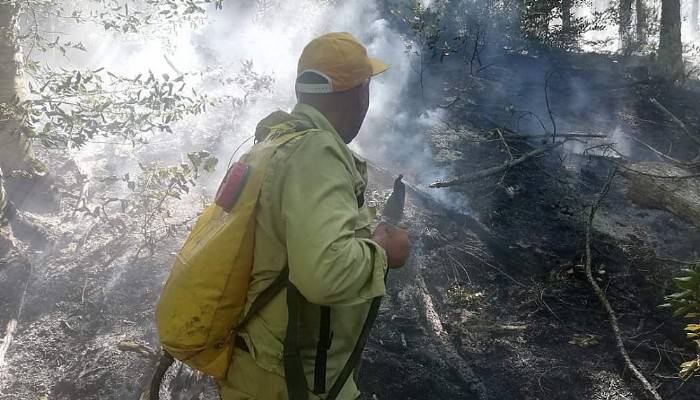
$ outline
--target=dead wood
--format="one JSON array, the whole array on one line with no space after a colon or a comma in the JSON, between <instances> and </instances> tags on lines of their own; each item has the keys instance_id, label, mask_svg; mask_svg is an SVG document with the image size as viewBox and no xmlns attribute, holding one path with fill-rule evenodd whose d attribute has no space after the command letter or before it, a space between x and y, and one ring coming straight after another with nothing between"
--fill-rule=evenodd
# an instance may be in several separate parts
<instances>
[{"instance_id":1,"label":"dead wood","mask_svg":"<svg viewBox=\"0 0 700 400\"><path fill-rule=\"evenodd\" d=\"M499 166L488 168L477 172L446 180L434 182L428 186L432 188L442 188L467 183L487 177L505 171L533 158L552 150L564 144L567 140L559 142L551 143L541 148L533 150L514 160L506 162Z\"/></svg>"},{"instance_id":2,"label":"dead wood","mask_svg":"<svg viewBox=\"0 0 700 400\"><path fill-rule=\"evenodd\" d=\"M525 140L541 138L548 138L552 135L544 134L535 134L531 135L523 134L511 134L509 135L503 135L505 139L510 140ZM599 134L570 133L572 134L558 134L556 138L598 138L603 139L607 138L607 135Z\"/></svg>"},{"instance_id":3,"label":"dead wood","mask_svg":"<svg viewBox=\"0 0 700 400\"><path fill-rule=\"evenodd\" d=\"M592 254L591 250L593 221L596 213L609 192L613 181L617 173L617 167L611 174L596 202L591 208L585 227L585 270L587 279L604 309L608 317L615 339L617 347L624 360L626 366L649 394L656 400L663 400L658 392L638 369L632 361L625 347L621 332L615 312L603 291L597 283L592 273Z\"/></svg>"},{"instance_id":4,"label":"dead wood","mask_svg":"<svg viewBox=\"0 0 700 400\"><path fill-rule=\"evenodd\" d=\"M690 131L683 121L678 118L665 107L654 98L650 98L650 102L660 110L668 117L672 120L696 143L700 146L700 137L696 134Z\"/></svg>"},{"instance_id":5,"label":"dead wood","mask_svg":"<svg viewBox=\"0 0 700 400\"><path fill-rule=\"evenodd\" d=\"M700 163L700 162L690 162L679 160L668 155L662 152L650 145L637 138L632 135L629 135L625 134L635 142L648 149L662 158L675 164L683 166L692 167L697 167Z\"/></svg>"},{"instance_id":6,"label":"dead wood","mask_svg":"<svg viewBox=\"0 0 700 400\"><path fill-rule=\"evenodd\" d=\"M620 163L614 162L615 165L624 171L639 175L655 178L669 180L684 180L691 179L700 178L700 173L696 173L681 175L661 175L637 170Z\"/></svg>"},{"instance_id":7,"label":"dead wood","mask_svg":"<svg viewBox=\"0 0 700 400\"><path fill-rule=\"evenodd\" d=\"M117 347L120 351L127 352L132 352L149 359L157 360L160 355L158 351L144 344L132 341L126 340L118 343Z\"/></svg>"},{"instance_id":8,"label":"dead wood","mask_svg":"<svg viewBox=\"0 0 700 400\"><path fill-rule=\"evenodd\" d=\"M496 129L496 133L497 132L502 143L505 149L509 156L509 160L512 161L514 160L514 157L506 140L504 136L502 131L500 129Z\"/></svg>"},{"instance_id":9,"label":"dead wood","mask_svg":"<svg viewBox=\"0 0 700 400\"><path fill-rule=\"evenodd\" d=\"M481 380L471 367L460 355L451 342L448 333L444 328L442 322L434 304L432 297L422 276L418 273L415 278L415 283L413 286L413 295L419 310L427 326L427 332L432 338L434 343L438 345L433 349L451 368L454 373L454 378L458 379L469 387L476 399L483 400L488 399L487 390Z\"/></svg>"},{"instance_id":10,"label":"dead wood","mask_svg":"<svg viewBox=\"0 0 700 400\"><path fill-rule=\"evenodd\" d=\"M4 365L5 361L5 357L17 328L17 320L11 319L7 325L5 334L0 345L0 366Z\"/></svg>"}]
</instances>

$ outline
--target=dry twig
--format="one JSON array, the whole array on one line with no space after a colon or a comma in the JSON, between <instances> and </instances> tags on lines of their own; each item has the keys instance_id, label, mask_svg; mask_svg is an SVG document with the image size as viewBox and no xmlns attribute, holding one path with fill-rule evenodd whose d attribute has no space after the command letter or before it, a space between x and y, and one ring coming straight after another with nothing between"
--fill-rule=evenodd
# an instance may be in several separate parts
<instances>
[{"instance_id":1,"label":"dry twig","mask_svg":"<svg viewBox=\"0 0 700 400\"><path fill-rule=\"evenodd\" d=\"M631 135L626 134L629 138L644 147L645 147L662 158L673 163L684 166L688 166L693 167L699 164L696 162L688 162L679 160L668 155L662 152L650 145Z\"/></svg>"},{"instance_id":2,"label":"dry twig","mask_svg":"<svg viewBox=\"0 0 700 400\"><path fill-rule=\"evenodd\" d=\"M586 242L585 247L585 269L587 280L592 287L598 299L605 310L611 325L616 342L616 345L622 356L627 367L650 395L656 400L663 400L658 392L637 368L632 361L625 347L621 332L615 312L602 289L596 282L592 274L592 254L591 250L593 221L596 213L609 192L613 181L617 173L617 167L611 174L596 202L591 208L587 221L585 229Z\"/></svg>"},{"instance_id":3,"label":"dry twig","mask_svg":"<svg viewBox=\"0 0 700 400\"><path fill-rule=\"evenodd\" d=\"M617 167L629 172L640 175L654 178L672 180L684 180L689 179L700 178L700 173L695 173L683 175L660 175L642 171L637 170L629 167L623 164L613 161L613 164Z\"/></svg>"},{"instance_id":4,"label":"dry twig","mask_svg":"<svg viewBox=\"0 0 700 400\"><path fill-rule=\"evenodd\" d=\"M489 168L470 174L443 181L437 181L428 186L432 188L442 188L467 183L493 175L510 169L528 160L552 150L564 144L567 141L560 141L562 142L551 143L541 148L533 150L514 160L506 162L499 166Z\"/></svg>"},{"instance_id":5,"label":"dry twig","mask_svg":"<svg viewBox=\"0 0 700 400\"><path fill-rule=\"evenodd\" d=\"M505 139L510 140L525 140L541 138L548 138L552 136L549 134L533 134L529 135L525 134L510 134L506 135L503 135ZM603 139L607 138L607 135L601 134L569 133L571 134L558 134L556 138L598 138Z\"/></svg>"},{"instance_id":6,"label":"dry twig","mask_svg":"<svg viewBox=\"0 0 700 400\"><path fill-rule=\"evenodd\" d=\"M696 134L690 131L683 121L678 118L665 107L661 104L654 98L650 98L650 102L654 105L660 110L668 117L672 120L696 143L700 146L700 137Z\"/></svg>"},{"instance_id":7,"label":"dry twig","mask_svg":"<svg viewBox=\"0 0 700 400\"><path fill-rule=\"evenodd\" d=\"M2 344L0 344L0 366L4 365L5 361L5 357L17 328L17 320L11 319L7 325L5 335L2 340Z\"/></svg>"},{"instance_id":8,"label":"dry twig","mask_svg":"<svg viewBox=\"0 0 700 400\"><path fill-rule=\"evenodd\" d=\"M510 161L514 161L514 157L506 140L501 130L497 128L496 131L497 132L502 143L509 156Z\"/></svg>"}]
</instances>

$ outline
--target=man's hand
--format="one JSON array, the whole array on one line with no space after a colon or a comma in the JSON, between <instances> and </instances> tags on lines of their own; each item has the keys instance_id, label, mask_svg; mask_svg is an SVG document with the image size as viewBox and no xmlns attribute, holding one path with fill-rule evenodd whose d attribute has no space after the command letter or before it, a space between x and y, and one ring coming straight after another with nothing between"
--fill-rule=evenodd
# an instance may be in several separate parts
<instances>
[{"instance_id":1,"label":"man's hand","mask_svg":"<svg viewBox=\"0 0 700 400\"><path fill-rule=\"evenodd\" d=\"M382 222L377 227L373 235L372 240L379 244L386 251L388 266L392 268L398 268L403 266L409 254L411 245L409 237L406 231L388 223Z\"/></svg>"}]
</instances>

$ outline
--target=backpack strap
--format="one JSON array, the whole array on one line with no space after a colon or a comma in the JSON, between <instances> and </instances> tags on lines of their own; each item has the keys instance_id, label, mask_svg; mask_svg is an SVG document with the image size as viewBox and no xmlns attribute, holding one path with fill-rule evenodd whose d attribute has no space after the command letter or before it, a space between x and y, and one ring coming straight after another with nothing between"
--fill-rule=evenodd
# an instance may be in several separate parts
<instances>
[{"instance_id":1,"label":"backpack strap","mask_svg":"<svg viewBox=\"0 0 700 400\"><path fill-rule=\"evenodd\" d=\"M330 390L325 398L327 400L335 400L344 386L347 380L359 363L371 329L378 314L382 296L374 298L371 303L369 311L366 319L354 348L351 354Z\"/></svg>"},{"instance_id":2,"label":"backpack strap","mask_svg":"<svg viewBox=\"0 0 700 400\"><path fill-rule=\"evenodd\" d=\"M330 328L330 324L331 310L330 306L321 306L320 313L319 336L316 353L314 372L314 393L318 395L322 394L326 392L326 376L327 358L328 350L330 349L332 338L332 332Z\"/></svg>"},{"instance_id":3,"label":"backpack strap","mask_svg":"<svg viewBox=\"0 0 700 400\"><path fill-rule=\"evenodd\" d=\"M299 312L301 297L296 287L288 280L287 287L288 321L284 343L283 363L289 400L308 400L308 386L304 370L299 347Z\"/></svg>"},{"instance_id":4,"label":"backpack strap","mask_svg":"<svg viewBox=\"0 0 700 400\"><path fill-rule=\"evenodd\" d=\"M285 286L288 280L288 274L289 272L288 267L285 267L272 283L267 287L256 297L247 313L240 321L237 327L237 329L243 328L250 320L254 316L259 313L265 305L267 305Z\"/></svg>"},{"instance_id":5,"label":"backpack strap","mask_svg":"<svg viewBox=\"0 0 700 400\"><path fill-rule=\"evenodd\" d=\"M299 350L298 336L299 322L299 303L303 297L289 281L287 288L288 318L287 332L284 343L284 367L289 400L308 400L308 386ZM335 400L350 376L359 364L372 327L376 319L383 296L379 296L372 299L368 313L356 343L349 357L324 400ZM314 394L321 395L326 392L326 379L327 355L331 345L332 337L332 332L330 328L330 314L331 308L327 306L320 306L321 310L320 319L319 338L317 346L314 371ZM357 197L358 207L362 207L364 203L364 195ZM385 272L385 281L387 276Z\"/></svg>"},{"instance_id":6,"label":"backpack strap","mask_svg":"<svg viewBox=\"0 0 700 400\"><path fill-rule=\"evenodd\" d=\"M284 368L289 400L308 400L308 389L298 344L299 316L299 304L302 297L296 288L289 282L287 286L288 318L288 324L284 344ZM335 400L360 361L372 327L376 319L383 296L379 296L372 299L367 316L352 352L324 400ZM314 394L321 394L325 392L325 373L327 350L330 346L330 307L322 306L321 311L321 330L322 334L319 339L316 358ZM329 333L324 336L324 325L326 325ZM327 343L323 340L327 338Z\"/></svg>"}]
</instances>

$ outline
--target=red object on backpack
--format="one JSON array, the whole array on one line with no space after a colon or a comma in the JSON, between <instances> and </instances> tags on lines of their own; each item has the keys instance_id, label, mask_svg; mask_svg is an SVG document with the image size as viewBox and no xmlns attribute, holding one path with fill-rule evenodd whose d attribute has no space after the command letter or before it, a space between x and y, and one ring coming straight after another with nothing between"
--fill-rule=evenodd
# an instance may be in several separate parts
<instances>
[{"instance_id":1,"label":"red object on backpack","mask_svg":"<svg viewBox=\"0 0 700 400\"><path fill-rule=\"evenodd\" d=\"M215 199L215 203L225 211L229 213L238 200L247 180L250 170L250 166L241 162L238 162L230 167L217 192Z\"/></svg>"}]
</instances>

